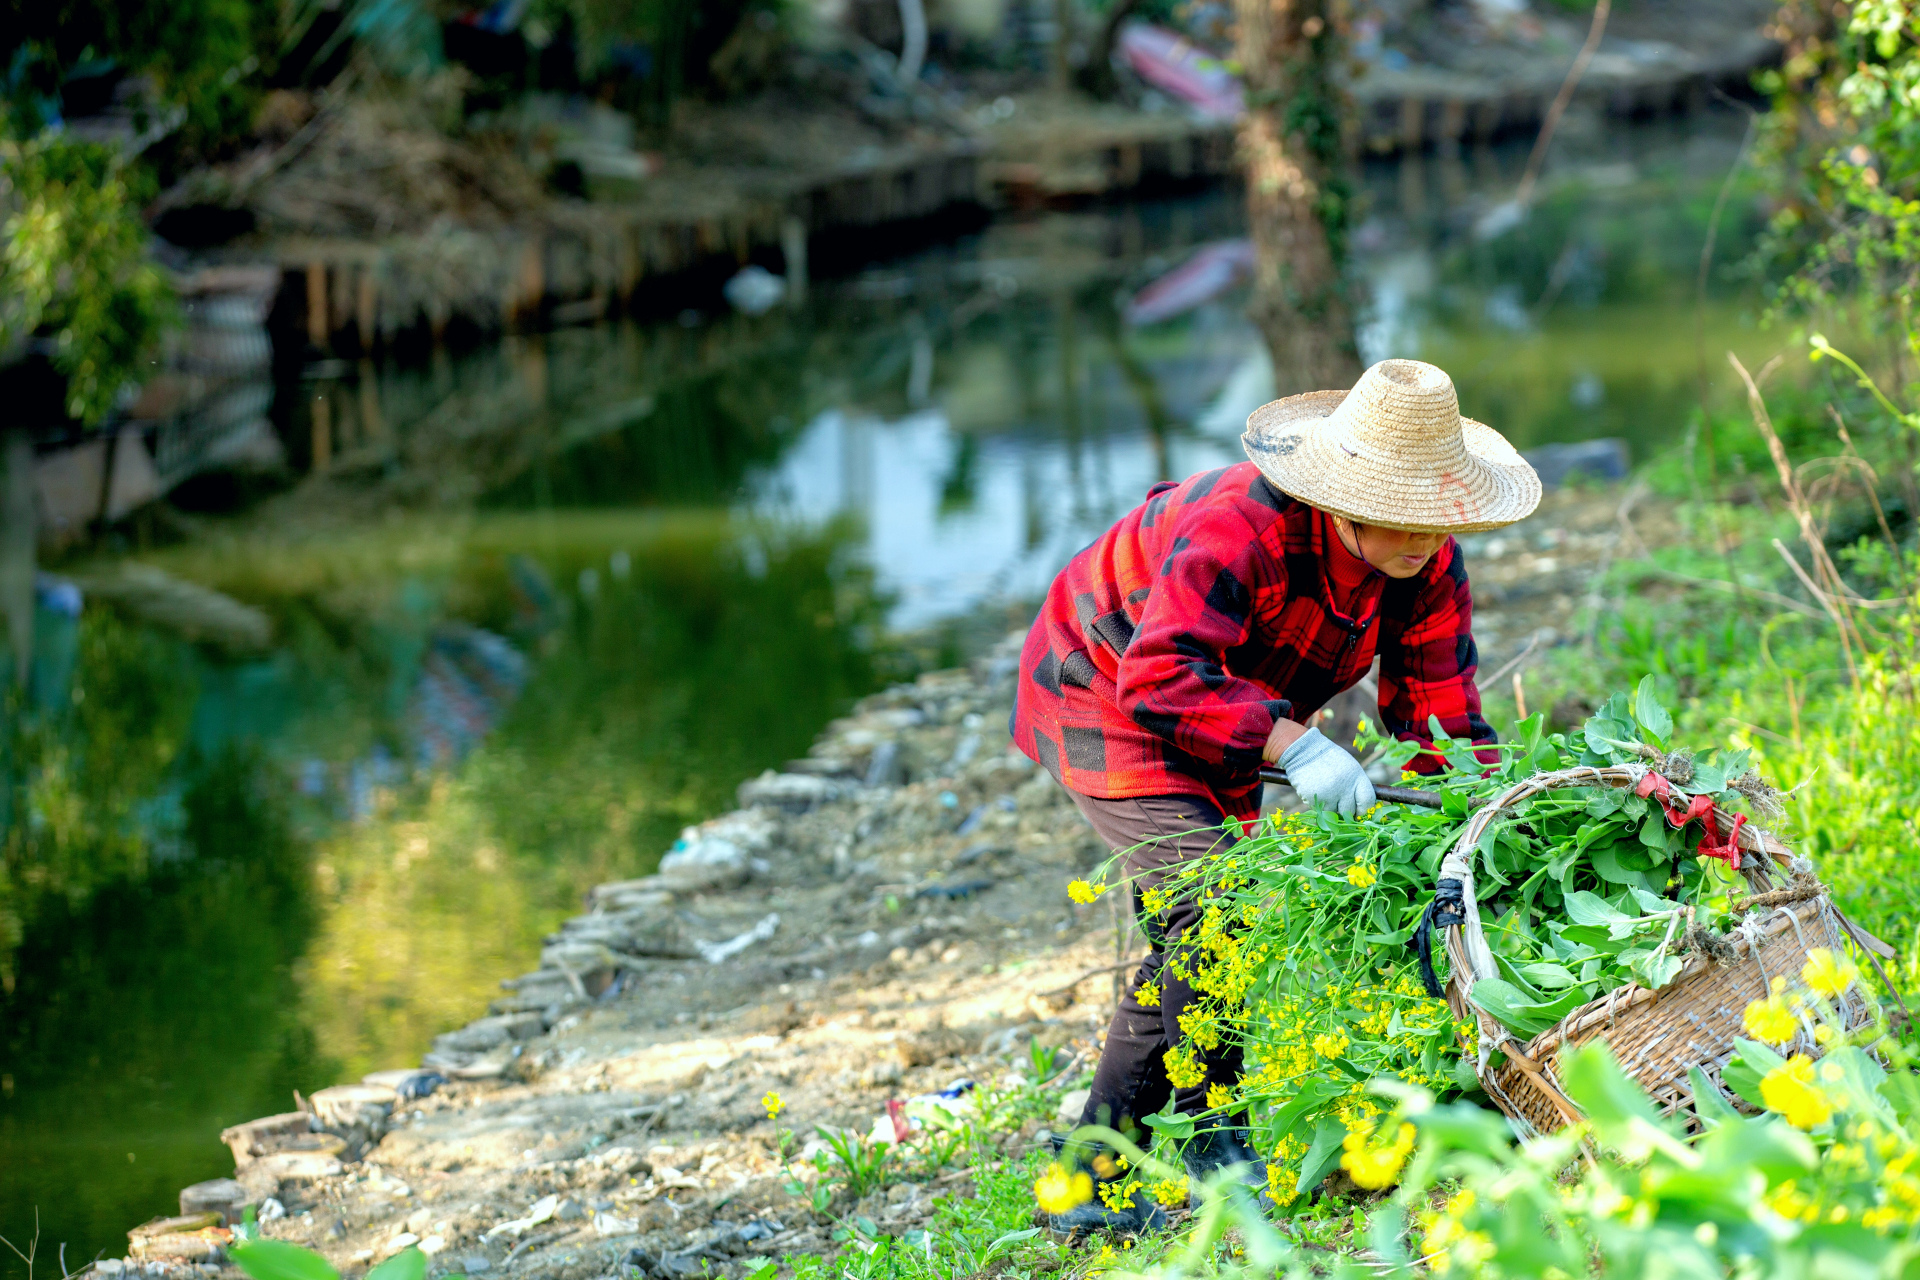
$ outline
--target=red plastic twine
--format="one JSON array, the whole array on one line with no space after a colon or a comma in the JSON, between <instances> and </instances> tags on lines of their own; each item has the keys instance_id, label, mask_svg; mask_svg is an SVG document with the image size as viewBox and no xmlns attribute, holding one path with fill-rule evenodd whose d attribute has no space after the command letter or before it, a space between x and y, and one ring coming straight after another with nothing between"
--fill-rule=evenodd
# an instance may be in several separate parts
<instances>
[{"instance_id":1,"label":"red plastic twine","mask_svg":"<svg viewBox=\"0 0 1920 1280\"><path fill-rule=\"evenodd\" d=\"M1703 831L1697 852L1726 861L1732 869L1738 870L1741 865L1740 851L1736 843L1738 831L1747 819L1745 814L1733 814L1731 828L1722 839L1715 816L1716 806L1712 798L1706 795L1693 795L1684 809L1672 801L1672 783L1658 772L1648 771L1636 786L1635 795L1654 798L1660 805L1671 825L1677 829L1696 819L1702 821Z\"/></svg>"}]
</instances>

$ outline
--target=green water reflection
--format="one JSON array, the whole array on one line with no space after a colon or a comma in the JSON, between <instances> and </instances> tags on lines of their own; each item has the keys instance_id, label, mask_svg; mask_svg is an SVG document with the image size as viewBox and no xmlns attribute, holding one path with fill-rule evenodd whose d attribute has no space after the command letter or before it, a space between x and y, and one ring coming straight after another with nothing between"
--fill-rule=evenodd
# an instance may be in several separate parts
<instances>
[{"instance_id":1,"label":"green water reflection","mask_svg":"<svg viewBox=\"0 0 1920 1280\"><path fill-rule=\"evenodd\" d=\"M148 559L270 611L283 646L266 661L223 664L96 609L80 620L72 702L13 717L14 839L38 855L36 881L9 884L7 905L24 923L0 1013L0 1222L23 1243L38 1208L46 1237L92 1256L193 1181L231 1172L219 1127L291 1105L291 1093L415 1059L430 1036L473 1016L595 881L646 872L684 824L726 807L739 778L802 752L819 725L878 680L879 601L840 527L790 535L716 510L424 518L350 536L189 547ZM400 765L421 739L420 677L454 621L515 639L534 658L524 688L459 768L414 778Z\"/></svg>"},{"instance_id":2,"label":"green water reflection","mask_svg":"<svg viewBox=\"0 0 1920 1280\"><path fill-rule=\"evenodd\" d=\"M760 317L564 331L402 370L327 364L282 391L275 413L299 486L251 510L208 516L193 537L129 557L236 598L272 620L271 650L237 657L95 600L76 618L40 610L32 691L12 694L0 747L0 1234L68 1242L68 1263L123 1246L126 1227L171 1206L179 1186L230 1171L219 1127L291 1105L291 1095L416 1059L432 1035L474 1017L592 882L647 871L683 825L728 807L738 780L796 755L848 701L904 669L887 628L1027 595L1154 479L1232 460L1264 357L1232 291L1158 325L1128 326L1122 304L1200 245L1240 234L1238 198L1225 191L1193 199L1000 223L980 236L816 287L807 305ZM1720 352L1766 353L1783 339L1753 329L1754 293L1720 269L1740 255L1761 215L1746 196L1730 201L1703 304L1695 308L1699 247L1741 123L1728 118L1599 137L1568 148L1526 224L1491 239L1473 225L1516 178L1525 149L1369 169L1372 209L1355 236L1367 356L1419 355L1453 372L1465 407L1523 445L1620 434L1642 454L1676 437L1701 394L1726 395Z\"/></svg>"}]
</instances>

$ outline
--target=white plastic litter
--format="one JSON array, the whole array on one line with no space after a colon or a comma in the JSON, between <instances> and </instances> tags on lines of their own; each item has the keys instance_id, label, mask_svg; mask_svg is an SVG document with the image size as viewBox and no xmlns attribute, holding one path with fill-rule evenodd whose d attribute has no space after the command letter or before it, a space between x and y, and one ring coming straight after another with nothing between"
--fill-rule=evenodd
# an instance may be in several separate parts
<instances>
[{"instance_id":1,"label":"white plastic litter","mask_svg":"<svg viewBox=\"0 0 1920 1280\"><path fill-rule=\"evenodd\" d=\"M749 315L759 316L777 305L786 295L787 285L784 279L756 265L748 265L726 282L722 290L727 302L737 310Z\"/></svg>"},{"instance_id":2,"label":"white plastic litter","mask_svg":"<svg viewBox=\"0 0 1920 1280\"><path fill-rule=\"evenodd\" d=\"M701 956L711 964L719 964L758 943L770 940L776 932L780 922L779 913L769 913L750 929L728 940L716 943L696 941L695 945Z\"/></svg>"}]
</instances>

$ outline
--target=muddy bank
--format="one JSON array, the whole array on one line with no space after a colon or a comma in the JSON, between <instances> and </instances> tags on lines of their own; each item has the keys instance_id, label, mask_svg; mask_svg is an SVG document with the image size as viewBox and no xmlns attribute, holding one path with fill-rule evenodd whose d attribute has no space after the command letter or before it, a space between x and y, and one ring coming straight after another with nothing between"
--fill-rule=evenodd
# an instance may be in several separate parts
<instances>
[{"instance_id":1,"label":"muddy bank","mask_svg":"<svg viewBox=\"0 0 1920 1280\"><path fill-rule=\"evenodd\" d=\"M318 1249L349 1276L410 1243L432 1252L432 1273L599 1276L633 1264L653 1278L745 1271L743 1259L831 1249L834 1222L856 1212L896 1236L928 1222L938 1197L970 1194L964 1169L931 1167L856 1202L843 1190L819 1208L782 1187L778 1132L893 1132L889 1102L926 1108L1015 1087L1030 1074L1029 1043L1059 1047L1062 1061L1091 1064L1112 1005L1118 962L1139 947L1116 927L1112 895L1091 906L1072 903L1065 886L1107 857L1058 785L1006 747L1018 633L963 670L932 673L868 698L822 733L806 758L741 784L739 809L685 832L654 876L599 886L480 1017L439 1037L420 1061L302 1098L301 1109L228 1129L234 1179L186 1189L178 1211L227 1216L254 1205L269 1235ZM1620 491L1553 493L1533 521L1468 542L1490 693L1573 634L1569 619L1602 565L1639 537L1664 540L1660 514L1630 526ZM99 1263L98 1273L222 1266L223 1226L202 1215L135 1231L132 1262ZM994 1139L1009 1156L1034 1150L1049 1119L1031 1115ZM762 1101L771 1092L785 1103L776 1123Z\"/></svg>"}]
</instances>

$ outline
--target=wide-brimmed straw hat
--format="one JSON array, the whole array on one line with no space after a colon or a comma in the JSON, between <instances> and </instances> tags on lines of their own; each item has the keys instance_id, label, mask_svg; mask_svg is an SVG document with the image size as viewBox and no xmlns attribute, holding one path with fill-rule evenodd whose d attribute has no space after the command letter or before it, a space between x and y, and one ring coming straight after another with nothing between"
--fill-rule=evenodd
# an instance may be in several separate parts
<instances>
[{"instance_id":1,"label":"wide-brimmed straw hat","mask_svg":"<svg viewBox=\"0 0 1920 1280\"><path fill-rule=\"evenodd\" d=\"M1454 384L1443 370L1419 361L1393 358L1371 366L1350 391L1309 392L1268 403L1250 414L1243 442L1249 457L1278 489L1313 506L1360 523L1407 531L1459 533L1500 528L1532 513L1543 490L1536 472L1496 430L1460 415Z\"/></svg>"}]
</instances>

